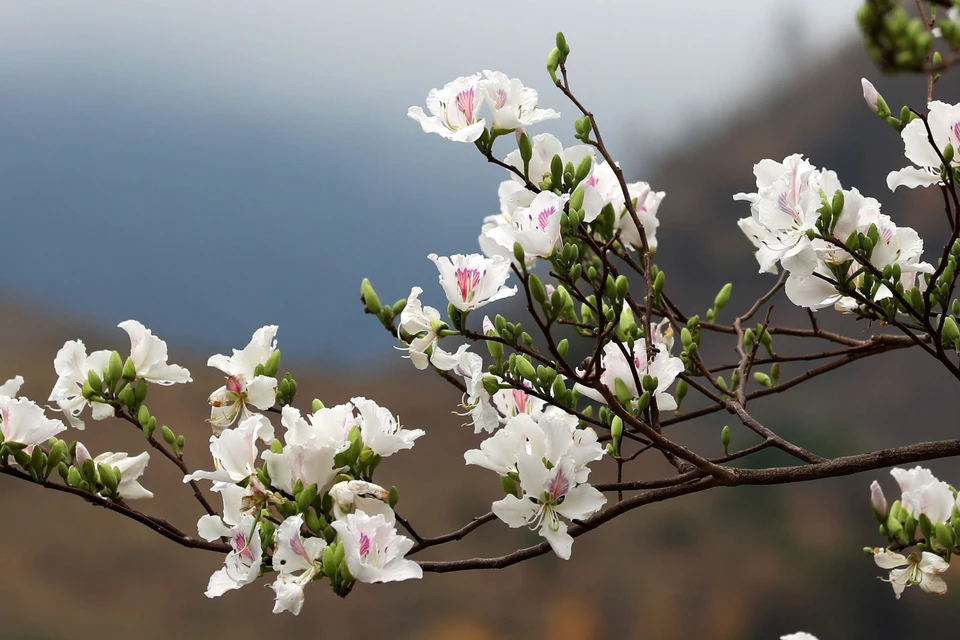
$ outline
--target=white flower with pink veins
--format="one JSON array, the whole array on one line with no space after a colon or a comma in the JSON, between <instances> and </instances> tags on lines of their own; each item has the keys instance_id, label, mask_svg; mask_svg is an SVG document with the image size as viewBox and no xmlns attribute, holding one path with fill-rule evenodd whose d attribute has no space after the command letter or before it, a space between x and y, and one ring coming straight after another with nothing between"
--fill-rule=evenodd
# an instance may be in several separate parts
<instances>
[{"instance_id":1,"label":"white flower with pink veins","mask_svg":"<svg viewBox=\"0 0 960 640\"><path fill-rule=\"evenodd\" d=\"M505 283L510 274L510 262L502 256L487 258L479 254L462 255L458 254L448 257L440 257L436 254L431 254L427 257L435 263L439 271L439 280L449 302L460 311L472 311L494 301L515 295L517 291L516 287L506 287Z\"/></svg>"},{"instance_id":2,"label":"white flower with pink veins","mask_svg":"<svg viewBox=\"0 0 960 640\"><path fill-rule=\"evenodd\" d=\"M517 207L512 214L508 224L500 224L486 231L485 235L512 253L514 245L519 243L524 250L526 263L538 257L547 258L551 255L560 243L560 223L566 199L551 192L544 191L537 195L528 207Z\"/></svg>"},{"instance_id":3,"label":"white flower with pink veins","mask_svg":"<svg viewBox=\"0 0 960 640\"><path fill-rule=\"evenodd\" d=\"M484 79L478 84L493 114L493 125L495 129L508 131L532 125L546 120L559 118L560 114L550 109L539 109L538 104L538 94L536 90L524 86L520 79L512 79L500 72L483 70Z\"/></svg>"},{"instance_id":4,"label":"white flower with pink veins","mask_svg":"<svg viewBox=\"0 0 960 640\"><path fill-rule=\"evenodd\" d=\"M219 597L227 591L237 589L256 580L259 575L262 562L262 548L257 521L250 515L243 516L239 524L231 527L224 524L219 516L205 514L198 522L198 533L204 539L211 542L224 538L228 539L231 549L225 558L223 567L211 575L205 595L209 598Z\"/></svg>"},{"instance_id":5,"label":"white flower with pink veins","mask_svg":"<svg viewBox=\"0 0 960 640\"><path fill-rule=\"evenodd\" d=\"M210 421L215 433L233 424L238 418L242 420L254 414L256 409L263 411L273 406L276 400L277 381L274 377L256 374L258 365L265 365L269 359L277 349L275 337L278 329L277 325L268 325L259 329L254 333L250 342L242 351L234 349L232 357L219 354L210 357L207 364L211 367L218 369L227 375L226 383L211 394L208 401L212 408Z\"/></svg>"},{"instance_id":6,"label":"white flower with pink veins","mask_svg":"<svg viewBox=\"0 0 960 640\"><path fill-rule=\"evenodd\" d=\"M636 382L637 377L642 381L644 375L649 375L657 379L657 386L654 395L658 408L663 411L677 410L676 399L667 391L679 374L683 372L685 367L681 359L670 355L666 349L657 346L654 358L648 361L645 343L641 341L636 341L632 357L629 361L616 343L609 343L604 347L601 362L602 371L600 381L611 393L616 393L616 380L621 379L633 399L640 395ZM599 402L605 402L603 396L594 389L578 383L574 386L581 394Z\"/></svg>"},{"instance_id":7,"label":"white flower with pink veins","mask_svg":"<svg viewBox=\"0 0 960 640\"><path fill-rule=\"evenodd\" d=\"M892 191L903 185L909 188L924 187L941 182L940 168L942 164L941 153L949 143L956 151L960 146L960 105L950 105L940 101L932 101L928 106L927 125L921 118L916 118L904 127L901 133L904 144L906 158L916 165L892 172L887 176L887 185ZM960 166L960 154L956 154L950 164L953 167ZM928 124L936 147L930 143L927 131Z\"/></svg>"},{"instance_id":8,"label":"white flower with pink veins","mask_svg":"<svg viewBox=\"0 0 960 640\"><path fill-rule=\"evenodd\" d=\"M426 99L426 105L432 115L428 117L420 106L409 107L408 117L417 121L425 133L436 133L442 137L454 141L470 143L475 142L482 135L486 122L479 115L484 96L479 86L480 74L461 77L445 85L442 89L431 89Z\"/></svg>"}]
</instances>

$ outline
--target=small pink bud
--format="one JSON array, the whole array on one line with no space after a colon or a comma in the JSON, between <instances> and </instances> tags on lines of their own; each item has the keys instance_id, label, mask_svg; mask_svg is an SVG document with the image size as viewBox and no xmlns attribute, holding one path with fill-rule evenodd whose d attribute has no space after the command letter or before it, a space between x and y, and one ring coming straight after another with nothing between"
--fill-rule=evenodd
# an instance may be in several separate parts
<instances>
[{"instance_id":1,"label":"small pink bud","mask_svg":"<svg viewBox=\"0 0 960 640\"><path fill-rule=\"evenodd\" d=\"M81 443L77 442L76 446L75 455L75 464L79 467L83 465L86 460L91 458L90 454L86 447Z\"/></svg>"},{"instance_id":2,"label":"small pink bud","mask_svg":"<svg viewBox=\"0 0 960 640\"><path fill-rule=\"evenodd\" d=\"M873 84L865 78L862 78L861 82L862 82L863 95L866 102L869 107L874 113L878 113L879 109L878 102L879 94Z\"/></svg>"},{"instance_id":3,"label":"small pink bud","mask_svg":"<svg viewBox=\"0 0 960 640\"><path fill-rule=\"evenodd\" d=\"M495 331L495 327L493 323L488 316L484 316L482 326L484 334L485 335L492 331Z\"/></svg>"},{"instance_id":4,"label":"small pink bud","mask_svg":"<svg viewBox=\"0 0 960 640\"><path fill-rule=\"evenodd\" d=\"M871 493L871 503L873 508L878 515L885 517L888 509L888 505L882 489L877 481L873 481L870 487Z\"/></svg>"}]
</instances>

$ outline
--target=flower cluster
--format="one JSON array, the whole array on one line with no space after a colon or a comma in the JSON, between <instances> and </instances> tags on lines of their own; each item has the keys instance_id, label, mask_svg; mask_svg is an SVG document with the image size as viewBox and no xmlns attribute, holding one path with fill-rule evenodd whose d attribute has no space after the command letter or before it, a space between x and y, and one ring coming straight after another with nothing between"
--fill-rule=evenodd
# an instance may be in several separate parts
<instances>
[{"instance_id":1,"label":"flower cluster","mask_svg":"<svg viewBox=\"0 0 960 640\"><path fill-rule=\"evenodd\" d=\"M412 447L424 431L404 429L390 411L363 397L353 398L350 403L326 408L316 399L308 416L284 400L293 396L278 390L276 379L280 358L273 339L278 327L270 326L257 330L249 346L230 357L213 356L209 364L229 374L228 383L212 395L214 433L209 440L214 469L185 475L184 482L207 480L223 499L223 516L204 515L198 523L198 533L209 542L226 538L231 548L221 569L211 576L205 595L215 597L255 581L264 571L274 570L275 612L302 610L305 586L326 576L336 592L345 595L355 582L385 582L422 577L420 566L404 557L413 548L413 541L397 534L393 509L397 495L372 483L373 474L382 459ZM266 415L253 411L273 409L278 403L283 440L275 438L274 425Z\"/></svg>"},{"instance_id":2,"label":"flower cluster","mask_svg":"<svg viewBox=\"0 0 960 640\"><path fill-rule=\"evenodd\" d=\"M917 273L934 273L931 265L920 261L924 243L913 228L897 226L887 215L880 213L880 203L855 189L843 189L834 172L817 169L798 153L779 161L763 160L754 167L758 192L737 194L733 198L750 202L751 216L738 221L740 228L754 245L761 272L777 272L777 263L789 273L785 288L787 295L796 305L814 310L831 306L842 312L852 312L875 305L888 314L896 311L891 296L914 289Z\"/></svg>"},{"instance_id":3,"label":"flower cluster","mask_svg":"<svg viewBox=\"0 0 960 640\"><path fill-rule=\"evenodd\" d=\"M945 594L948 587L940 575L948 569L951 555L958 552L957 544L960 539L960 513L957 492L951 486L935 477L928 469L918 466L912 469L895 468L890 471L900 487L900 498L889 505L878 482L874 481L870 486L872 510L881 524L880 531L890 542L886 548L866 548L872 554L878 567L890 571L888 580L898 600L908 586L915 585L927 593ZM899 552L909 548L916 549L906 556Z\"/></svg>"}]
</instances>

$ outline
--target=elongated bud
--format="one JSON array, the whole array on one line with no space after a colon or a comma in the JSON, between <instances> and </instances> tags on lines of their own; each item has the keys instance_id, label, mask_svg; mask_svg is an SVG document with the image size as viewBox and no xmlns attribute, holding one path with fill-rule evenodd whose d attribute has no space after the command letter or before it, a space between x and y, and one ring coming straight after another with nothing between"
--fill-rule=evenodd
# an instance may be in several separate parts
<instances>
[{"instance_id":1,"label":"elongated bud","mask_svg":"<svg viewBox=\"0 0 960 640\"><path fill-rule=\"evenodd\" d=\"M721 440L724 450L724 455L727 456L729 455L729 446L731 442L731 432L729 426L724 426L721 432Z\"/></svg>"},{"instance_id":2,"label":"elongated bud","mask_svg":"<svg viewBox=\"0 0 960 640\"><path fill-rule=\"evenodd\" d=\"M122 378L123 372L123 361L120 355L117 351L112 351L105 374L108 384L111 388Z\"/></svg>"},{"instance_id":3,"label":"elongated bud","mask_svg":"<svg viewBox=\"0 0 960 640\"><path fill-rule=\"evenodd\" d=\"M168 426L164 425L161 429L162 438L168 445L172 446L176 443L176 438L173 432Z\"/></svg>"},{"instance_id":4,"label":"elongated bud","mask_svg":"<svg viewBox=\"0 0 960 640\"><path fill-rule=\"evenodd\" d=\"M271 377L276 377L279 369L281 358L281 353L279 349L276 349L268 359L264 366L264 375Z\"/></svg>"},{"instance_id":5,"label":"elongated bud","mask_svg":"<svg viewBox=\"0 0 960 640\"><path fill-rule=\"evenodd\" d=\"M569 342L567 338L563 338L557 345L557 350L560 356L565 358L568 352L569 346Z\"/></svg>"},{"instance_id":6,"label":"elongated bud","mask_svg":"<svg viewBox=\"0 0 960 640\"><path fill-rule=\"evenodd\" d=\"M515 360L516 372L522 377L532 382L536 380L536 371L530 361L523 357L518 356Z\"/></svg>"},{"instance_id":7,"label":"elongated bud","mask_svg":"<svg viewBox=\"0 0 960 640\"><path fill-rule=\"evenodd\" d=\"M556 37L556 43L557 49L562 53L562 59L565 59L570 50L569 46L566 41L563 32L557 32Z\"/></svg>"},{"instance_id":8,"label":"elongated bud","mask_svg":"<svg viewBox=\"0 0 960 640\"><path fill-rule=\"evenodd\" d=\"M555 48L550 51L547 58L546 67L551 79L555 84L559 84L556 72L560 62L561 54L559 48Z\"/></svg>"},{"instance_id":9,"label":"elongated bud","mask_svg":"<svg viewBox=\"0 0 960 640\"><path fill-rule=\"evenodd\" d=\"M656 274L653 284L653 289L654 293L658 295L662 293L665 285L665 272L661 271Z\"/></svg>"},{"instance_id":10,"label":"elongated bud","mask_svg":"<svg viewBox=\"0 0 960 640\"><path fill-rule=\"evenodd\" d=\"M149 410L146 405L141 405L138 414L138 421L142 428L148 425L151 415Z\"/></svg>"},{"instance_id":11,"label":"elongated bud","mask_svg":"<svg viewBox=\"0 0 960 640\"><path fill-rule=\"evenodd\" d=\"M615 455L619 455L620 445L623 433L623 421L619 416L615 416L612 421L610 431L613 441Z\"/></svg>"},{"instance_id":12,"label":"elongated bud","mask_svg":"<svg viewBox=\"0 0 960 640\"><path fill-rule=\"evenodd\" d=\"M545 287L539 277L534 274L530 274L528 281L532 297L541 304L545 303L547 297Z\"/></svg>"},{"instance_id":13,"label":"elongated bud","mask_svg":"<svg viewBox=\"0 0 960 640\"><path fill-rule=\"evenodd\" d=\"M960 329L957 324L957 323L953 317L948 315L944 318L942 334L943 344L952 345L955 341L960 340Z\"/></svg>"},{"instance_id":14,"label":"elongated bud","mask_svg":"<svg viewBox=\"0 0 960 640\"><path fill-rule=\"evenodd\" d=\"M367 310L374 315L379 315L382 309L380 301L371 284L368 278L363 278L361 286L361 296Z\"/></svg>"},{"instance_id":15,"label":"elongated bud","mask_svg":"<svg viewBox=\"0 0 960 640\"><path fill-rule=\"evenodd\" d=\"M584 192L582 188L577 188L572 195L569 203L569 207L571 211L578 210L582 208L584 199ZM574 247L577 245L569 245Z\"/></svg>"},{"instance_id":16,"label":"elongated bud","mask_svg":"<svg viewBox=\"0 0 960 640\"><path fill-rule=\"evenodd\" d=\"M129 382L136 378L136 370L132 358L128 357L123 366L121 375L123 379Z\"/></svg>"},{"instance_id":17,"label":"elongated bud","mask_svg":"<svg viewBox=\"0 0 960 640\"><path fill-rule=\"evenodd\" d=\"M937 541L947 550L953 550L955 542L954 531L947 523L941 522L936 524L935 531Z\"/></svg>"},{"instance_id":18,"label":"elongated bud","mask_svg":"<svg viewBox=\"0 0 960 640\"><path fill-rule=\"evenodd\" d=\"M879 116L883 118L891 116L889 108L872 83L864 77L861 81L862 85L864 99L870 109Z\"/></svg>"},{"instance_id":19,"label":"elongated bud","mask_svg":"<svg viewBox=\"0 0 960 640\"><path fill-rule=\"evenodd\" d=\"M576 169L575 176L578 181L583 181L589 173L593 165L593 160L592 156L588 154L581 160ZM582 199L580 204L576 205L575 207L571 204L572 208L580 209L582 205Z\"/></svg>"},{"instance_id":20,"label":"elongated bud","mask_svg":"<svg viewBox=\"0 0 960 640\"><path fill-rule=\"evenodd\" d=\"M626 407L632 398L632 396L625 382L620 378L615 378L615 391L618 402Z\"/></svg>"},{"instance_id":21,"label":"elongated bud","mask_svg":"<svg viewBox=\"0 0 960 640\"><path fill-rule=\"evenodd\" d=\"M71 466L68 470L67 475L67 484L72 487L76 487L80 484L82 479L79 470L75 467Z\"/></svg>"},{"instance_id":22,"label":"elongated bud","mask_svg":"<svg viewBox=\"0 0 960 640\"><path fill-rule=\"evenodd\" d=\"M85 380L82 386L81 393L83 398L89 401L90 400L97 395L94 390L90 384L89 380Z\"/></svg>"},{"instance_id":23,"label":"elongated bud","mask_svg":"<svg viewBox=\"0 0 960 640\"><path fill-rule=\"evenodd\" d=\"M315 413L319 411L325 407L321 400L315 398L312 402L312 411Z\"/></svg>"},{"instance_id":24,"label":"elongated bud","mask_svg":"<svg viewBox=\"0 0 960 640\"><path fill-rule=\"evenodd\" d=\"M877 481L873 481L870 486L871 496L871 503L874 513L878 520L882 523L886 521L888 512L888 504L882 489Z\"/></svg>"},{"instance_id":25,"label":"elongated bud","mask_svg":"<svg viewBox=\"0 0 960 640\"><path fill-rule=\"evenodd\" d=\"M518 144L520 155L526 167L529 163L533 154L533 146L530 138L525 132L519 137Z\"/></svg>"},{"instance_id":26,"label":"elongated bud","mask_svg":"<svg viewBox=\"0 0 960 640\"><path fill-rule=\"evenodd\" d=\"M714 306L718 311L724 307L729 302L732 290L732 283L726 283L721 289L715 297Z\"/></svg>"},{"instance_id":27,"label":"elongated bud","mask_svg":"<svg viewBox=\"0 0 960 640\"><path fill-rule=\"evenodd\" d=\"M307 512L318 494L318 490L316 484L312 484L300 492L297 496L297 504L300 512Z\"/></svg>"},{"instance_id":28,"label":"elongated bud","mask_svg":"<svg viewBox=\"0 0 960 640\"><path fill-rule=\"evenodd\" d=\"M754 372L753 377L755 381L763 386L768 388L772 386L772 382L769 376L762 372Z\"/></svg>"},{"instance_id":29,"label":"elongated bud","mask_svg":"<svg viewBox=\"0 0 960 640\"><path fill-rule=\"evenodd\" d=\"M119 479L112 468L108 465L102 463L97 466L100 480L105 487L112 493L115 494L119 484Z\"/></svg>"},{"instance_id":30,"label":"elongated bud","mask_svg":"<svg viewBox=\"0 0 960 640\"><path fill-rule=\"evenodd\" d=\"M678 409L688 391L689 387L688 383L685 380L681 379L677 381L676 390L676 397Z\"/></svg>"}]
</instances>

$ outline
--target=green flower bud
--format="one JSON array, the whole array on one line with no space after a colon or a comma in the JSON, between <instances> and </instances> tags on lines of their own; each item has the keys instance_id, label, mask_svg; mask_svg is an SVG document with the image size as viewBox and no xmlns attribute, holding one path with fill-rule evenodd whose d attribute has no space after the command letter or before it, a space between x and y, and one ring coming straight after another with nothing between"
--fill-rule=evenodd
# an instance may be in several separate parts
<instances>
[{"instance_id":1,"label":"green flower bud","mask_svg":"<svg viewBox=\"0 0 960 640\"><path fill-rule=\"evenodd\" d=\"M514 257L519 265L525 265L525 253L521 244L518 242L514 243L513 250Z\"/></svg>"},{"instance_id":2,"label":"green flower bud","mask_svg":"<svg viewBox=\"0 0 960 640\"><path fill-rule=\"evenodd\" d=\"M388 504L392 510L395 507L399 500L399 494L398 490L396 486L392 486L389 491L388 498Z\"/></svg>"},{"instance_id":3,"label":"green flower bud","mask_svg":"<svg viewBox=\"0 0 960 640\"><path fill-rule=\"evenodd\" d=\"M553 381L551 388L551 392L554 398L563 398L566 394L566 386L562 377L557 376Z\"/></svg>"},{"instance_id":4,"label":"green flower bud","mask_svg":"<svg viewBox=\"0 0 960 640\"><path fill-rule=\"evenodd\" d=\"M148 391L146 379L140 379L134 389L134 394L135 400L138 404L143 402L147 396Z\"/></svg>"},{"instance_id":5,"label":"green flower bud","mask_svg":"<svg viewBox=\"0 0 960 640\"><path fill-rule=\"evenodd\" d=\"M121 374L121 378L129 382L136 378L136 372L134 364L131 358L128 357L123 366Z\"/></svg>"},{"instance_id":6,"label":"green flower bud","mask_svg":"<svg viewBox=\"0 0 960 640\"><path fill-rule=\"evenodd\" d=\"M533 146L530 137L525 133L523 133L518 141L518 145L521 158L524 163L524 176L528 175L528 168L533 152Z\"/></svg>"},{"instance_id":7,"label":"green flower bud","mask_svg":"<svg viewBox=\"0 0 960 640\"><path fill-rule=\"evenodd\" d=\"M555 48L550 51L547 60L546 67L551 79L555 84L559 84L559 81L557 77L556 72L560 62L560 58L561 54L559 49Z\"/></svg>"},{"instance_id":8,"label":"green flower bud","mask_svg":"<svg viewBox=\"0 0 960 640\"><path fill-rule=\"evenodd\" d=\"M136 403L134 390L129 386L125 386L119 393L117 397L120 403L124 406L131 409Z\"/></svg>"},{"instance_id":9,"label":"green flower bud","mask_svg":"<svg viewBox=\"0 0 960 640\"><path fill-rule=\"evenodd\" d=\"M82 397L88 401L98 395L91 386L89 380L85 380L83 384L81 392Z\"/></svg>"},{"instance_id":10,"label":"green flower bud","mask_svg":"<svg viewBox=\"0 0 960 640\"><path fill-rule=\"evenodd\" d=\"M375 315L379 315L382 310L381 303L368 278L364 278L361 285L361 299L369 312Z\"/></svg>"},{"instance_id":11,"label":"green flower bud","mask_svg":"<svg viewBox=\"0 0 960 640\"><path fill-rule=\"evenodd\" d=\"M281 353L279 349L276 349L270 356L264 366L264 374L269 377L276 377L279 369L281 357Z\"/></svg>"},{"instance_id":12,"label":"green flower bud","mask_svg":"<svg viewBox=\"0 0 960 640\"><path fill-rule=\"evenodd\" d=\"M960 340L960 330L954 318L948 315L943 319L942 340L945 345L952 345L955 341Z\"/></svg>"},{"instance_id":13,"label":"green flower bud","mask_svg":"<svg viewBox=\"0 0 960 640\"><path fill-rule=\"evenodd\" d=\"M569 342L567 338L563 338L557 345L557 351L561 357L565 358L568 352L569 348Z\"/></svg>"},{"instance_id":14,"label":"green flower bud","mask_svg":"<svg viewBox=\"0 0 960 640\"><path fill-rule=\"evenodd\" d=\"M518 374L522 377L532 382L536 380L536 372L532 364L525 357L519 356L515 360L515 367Z\"/></svg>"},{"instance_id":15,"label":"green flower bud","mask_svg":"<svg viewBox=\"0 0 960 640\"><path fill-rule=\"evenodd\" d=\"M319 411L324 408L324 406L321 400L315 398L312 402L312 411L315 413Z\"/></svg>"},{"instance_id":16,"label":"green flower bud","mask_svg":"<svg viewBox=\"0 0 960 640\"><path fill-rule=\"evenodd\" d=\"M664 289L665 283L665 272L661 271L656 274L653 284L653 290L655 294L660 295Z\"/></svg>"},{"instance_id":17,"label":"green flower bud","mask_svg":"<svg viewBox=\"0 0 960 640\"><path fill-rule=\"evenodd\" d=\"M724 455L727 456L729 455L729 447L731 440L731 431L729 426L724 426L721 432L721 440L724 450Z\"/></svg>"},{"instance_id":18,"label":"green flower bud","mask_svg":"<svg viewBox=\"0 0 960 640\"><path fill-rule=\"evenodd\" d=\"M67 484L72 487L76 487L80 485L82 479L79 470L75 467L71 466L68 470L67 475Z\"/></svg>"},{"instance_id":19,"label":"green flower bud","mask_svg":"<svg viewBox=\"0 0 960 640\"><path fill-rule=\"evenodd\" d=\"M181 434L176 437L175 447L178 452L182 452L185 446L185 436Z\"/></svg>"},{"instance_id":20,"label":"green flower bud","mask_svg":"<svg viewBox=\"0 0 960 640\"><path fill-rule=\"evenodd\" d=\"M535 274L530 274L528 281L531 294L534 299L542 305L546 302L547 297L545 288L540 279Z\"/></svg>"},{"instance_id":21,"label":"green flower bud","mask_svg":"<svg viewBox=\"0 0 960 640\"><path fill-rule=\"evenodd\" d=\"M721 289L716 296L714 302L714 306L718 311L724 307L729 302L732 291L732 283L726 283Z\"/></svg>"},{"instance_id":22,"label":"green flower bud","mask_svg":"<svg viewBox=\"0 0 960 640\"><path fill-rule=\"evenodd\" d=\"M176 441L176 437L172 431L168 426L164 425L161 429L162 438L169 446L174 446Z\"/></svg>"},{"instance_id":23,"label":"green flower bud","mask_svg":"<svg viewBox=\"0 0 960 640\"><path fill-rule=\"evenodd\" d=\"M558 32L556 36L556 44L557 48L561 53L564 60L567 54L571 51L568 45L562 32Z\"/></svg>"},{"instance_id":24,"label":"green flower bud","mask_svg":"<svg viewBox=\"0 0 960 640\"><path fill-rule=\"evenodd\" d=\"M95 485L97 481L97 473L96 464L92 458L89 458L84 461L80 469L82 478L91 485Z\"/></svg>"},{"instance_id":25,"label":"green flower bud","mask_svg":"<svg viewBox=\"0 0 960 640\"><path fill-rule=\"evenodd\" d=\"M141 405L138 412L138 421L141 426L145 428L149 422L151 415L149 410L146 405Z\"/></svg>"},{"instance_id":26,"label":"green flower bud","mask_svg":"<svg viewBox=\"0 0 960 640\"><path fill-rule=\"evenodd\" d=\"M121 356L117 351L112 351L105 374L108 386L112 388L123 376L123 362Z\"/></svg>"},{"instance_id":27,"label":"green flower bud","mask_svg":"<svg viewBox=\"0 0 960 640\"><path fill-rule=\"evenodd\" d=\"M157 421L155 417L151 416L146 426L142 427L144 433L146 438L151 438L156 430L157 425Z\"/></svg>"},{"instance_id":28,"label":"green flower bud","mask_svg":"<svg viewBox=\"0 0 960 640\"><path fill-rule=\"evenodd\" d=\"M689 387L688 383L685 380L681 379L677 381L676 392L676 397L678 408L688 391Z\"/></svg>"},{"instance_id":29,"label":"green flower bud","mask_svg":"<svg viewBox=\"0 0 960 640\"><path fill-rule=\"evenodd\" d=\"M582 188L577 188L574 192L571 197L569 204L570 211L582 209L584 198L584 192ZM584 158L588 163L588 172L589 170L589 164L590 158L588 156ZM583 178L578 177L578 180L582 180ZM577 174L579 177L579 169ZM568 245L574 247L576 245Z\"/></svg>"},{"instance_id":30,"label":"green flower bud","mask_svg":"<svg viewBox=\"0 0 960 640\"><path fill-rule=\"evenodd\" d=\"M316 484L311 484L309 487L305 488L298 494L296 499L298 508L301 513L307 512L318 494L318 490Z\"/></svg>"},{"instance_id":31,"label":"green flower bud","mask_svg":"<svg viewBox=\"0 0 960 640\"><path fill-rule=\"evenodd\" d=\"M627 387L626 383L621 378L615 378L615 391L618 402L622 405L627 406L632 398L632 395Z\"/></svg>"},{"instance_id":32,"label":"green flower bud","mask_svg":"<svg viewBox=\"0 0 960 640\"><path fill-rule=\"evenodd\" d=\"M577 166L575 175L578 182L584 180L591 170L593 163L593 159L591 154L585 155ZM582 205L573 206L571 203L572 208L580 209Z\"/></svg>"},{"instance_id":33,"label":"green flower bud","mask_svg":"<svg viewBox=\"0 0 960 640\"><path fill-rule=\"evenodd\" d=\"M942 522L936 525L935 528L936 539L944 549L953 550L955 542L954 530L947 524Z\"/></svg>"},{"instance_id":34,"label":"green flower bud","mask_svg":"<svg viewBox=\"0 0 960 640\"><path fill-rule=\"evenodd\" d=\"M833 215L836 219L840 216L844 207L844 195L842 190L838 190L833 194L831 206L833 213Z\"/></svg>"},{"instance_id":35,"label":"green flower bud","mask_svg":"<svg viewBox=\"0 0 960 640\"><path fill-rule=\"evenodd\" d=\"M765 387L772 387L772 381L768 375L762 372L754 372L753 377L755 381Z\"/></svg>"},{"instance_id":36,"label":"green flower bud","mask_svg":"<svg viewBox=\"0 0 960 640\"><path fill-rule=\"evenodd\" d=\"M108 489L111 494L116 494L119 483L119 477L115 474L113 469L108 465L102 463L97 466L101 483Z\"/></svg>"}]
</instances>

